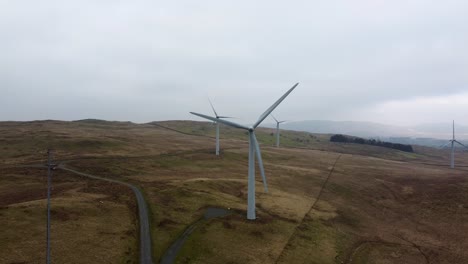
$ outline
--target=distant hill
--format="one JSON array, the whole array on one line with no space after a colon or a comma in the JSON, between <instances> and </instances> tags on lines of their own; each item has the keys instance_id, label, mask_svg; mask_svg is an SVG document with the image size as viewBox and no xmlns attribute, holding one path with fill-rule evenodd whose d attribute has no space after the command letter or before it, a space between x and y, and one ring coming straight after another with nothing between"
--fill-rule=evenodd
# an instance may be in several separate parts
<instances>
[{"instance_id":1,"label":"distant hill","mask_svg":"<svg viewBox=\"0 0 468 264\"><path fill-rule=\"evenodd\" d=\"M128 121L114 121L108 120L94 119L90 118L88 119L84 119L71 121L73 122L84 123L101 124L118 123L132 124L132 122Z\"/></svg>"},{"instance_id":2,"label":"distant hill","mask_svg":"<svg viewBox=\"0 0 468 264\"><path fill-rule=\"evenodd\" d=\"M436 147L443 145L452 137L451 132L452 123L440 123L416 125L409 127L388 125L384 124L369 122L345 121L311 120L299 121L285 123L280 126L284 129L309 132L313 133L334 134L342 134L366 138L372 138L379 139L395 143L420 145ZM468 127L456 124L456 138L463 142L468 143ZM275 127L275 124L266 124L267 127Z\"/></svg>"},{"instance_id":3,"label":"distant hill","mask_svg":"<svg viewBox=\"0 0 468 264\"><path fill-rule=\"evenodd\" d=\"M287 129L317 133L334 134L344 134L368 138L371 137L386 136L409 135L410 131L406 131L407 129L402 127L385 125L376 123L368 122L342 121L313 120L312 120L304 121L291 122L283 124L281 128Z\"/></svg>"}]
</instances>

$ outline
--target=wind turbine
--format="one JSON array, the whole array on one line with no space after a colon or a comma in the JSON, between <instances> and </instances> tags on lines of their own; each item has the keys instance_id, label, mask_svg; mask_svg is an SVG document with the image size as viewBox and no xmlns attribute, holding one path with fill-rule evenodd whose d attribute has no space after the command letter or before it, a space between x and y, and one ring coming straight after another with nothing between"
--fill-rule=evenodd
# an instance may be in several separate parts
<instances>
[{"instance_id":1,"label":"wind turbine","mask_svg":"<svg viewBox=\"0 0 468 264\"><path fill-rule=\"evenodd\" d=\"M450 167L453 169L455 166L454 159L454 155L455 143L457 143L462 146L466 148L468 148L468 147L463 144L455 139L455 131L454 120L453 122L453 136L452 140L449 140L449 141L451 145L451 156Z\"/></svg>"},{"instance_id":2,"label":"wind turbine","mask_svg":"<svg viewBox=\"0 0 468 264\"><path fill-rule=\"evenodd\" d=\"M216 152L215 152L218 157L219 155L220 146L219 141L219 129L220 131L219 122L217 121L215 121L216 125ZM216 111L210 99L208 99L210 103L212 109L215 115L216 119L228 118L232 118L231 117L223 116L219 116Z\"/></svg>"},{"instance_id":3,"label":"wind turbine","mask_svg":"<svg viewBox=\"0 0 468 264\"><path fill-rule=\"evenodd\" d=\"M282 121L278 121L273 115L271 115L274 120L275 120L277 124L276 125L276 147L279 147L280 141L280 134L279 125L282 123L287 122L286 120Z\"/></svg>"},{"instance_id":4,"label":"wind turbine","mask_svg":"<svg viewBox=\"0 0 468 264\"><path fill-rule=\"evenodd\" d=\"M225 120L193 112L189 112L194 115L230 126L237 128L243 129L248 131L249 138L249 142L248 183L248 200L247 219L252 220L256 220L255 205L255 154L258 159L258 163L262 178L264 186L265 191L267 194L268 190L261 153L259 145L255 135L255 130L266 117L289 95L296 87L299 83L297 83L291 88L271 106L265 111L251 127L249 127Z\"/></svg>"}]
</instances>

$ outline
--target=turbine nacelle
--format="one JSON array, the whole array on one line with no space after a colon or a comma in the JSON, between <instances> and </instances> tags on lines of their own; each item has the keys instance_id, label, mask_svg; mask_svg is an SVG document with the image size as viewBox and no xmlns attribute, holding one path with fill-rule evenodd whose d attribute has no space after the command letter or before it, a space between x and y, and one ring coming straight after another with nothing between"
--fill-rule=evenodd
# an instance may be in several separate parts
<instances>
[{"instance_id":1,"label":"turbine nacelle","mask_svg":"<svg viewBox=\"0 0 468 264\"><path fill-rule=\"evenodd\" d=\"M278 121L271 113L272 118L274 119L277 124L281 124L282 123L290 121L288 120Z\"/></svg>"}]
</instances>

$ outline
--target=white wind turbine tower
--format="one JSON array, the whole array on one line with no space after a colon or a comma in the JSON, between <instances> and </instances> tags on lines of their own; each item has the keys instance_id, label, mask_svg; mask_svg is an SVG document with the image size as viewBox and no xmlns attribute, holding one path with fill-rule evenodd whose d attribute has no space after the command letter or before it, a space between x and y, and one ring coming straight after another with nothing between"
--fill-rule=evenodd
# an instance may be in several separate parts
<instances>
[{"instance_id":1,"label":"white wind turbine tower","mask_svg":"<svg viewBox=\"0 0 468 264\"><path fill-rule=\"evenodd\" d=\"M259 168L261 173L264 186L265 192L268 192L268 189L266 181L261 153L259 145L255 135L255 130L266 117L289 95L296 87L299 83L297 83L291 88L271 106L265 111L251 127L247 127L236 123L221 119L197 113L191 112L190 113L206 119L221 123L237 128L243 129L248 131L249 139L249 145L248 180L248 200L247 219L252 220L256 220L255 205L255 154L257 155Z\"/></svg>"},{"instance_id":2,"label":"white wind turbine tower","mask_svg":"<svg viewBox=\"0 0 468 264\"><path fill-rule=\"evenodd\" d=\"M275 120L277 124L276 125L276 147L279 147L280 143L280 132L279 125L282 123L287 122L286 120L282 121L278 121L273 115L271 115L274 120Z\"/></svg>"},{"instance_id":3,"label":"white wind turbine tower","mask_svg":"<svg viewBox=\"0 0 468 264\"><path fill-rule=\"evenodd\" d=\"M451 156L450 167L453 168L455 167L454 157L455 143L457 143L462 146L466 148L468 148L468 147L463 144L455 139L455 135L454 120L453 122L453 136L452 140L449 141L451 145Z\"/></svg>"},{"instance_id":4,"label":"white wind turbine tower","mask_svg":"<svg viewBox=\"0 0 468 264\"><path fill-rule=\"evenodd\" d=\"M219 155L220 146L219 139L219 130L220 132L219 122L216 121L216 152L215 152L218 157ZM210 103L212 109L215 115L216 119L228 118L232 118L231 117L223 116L219 116L216 111L210 99L208 99Z\"/></svg>"}]
</instances>

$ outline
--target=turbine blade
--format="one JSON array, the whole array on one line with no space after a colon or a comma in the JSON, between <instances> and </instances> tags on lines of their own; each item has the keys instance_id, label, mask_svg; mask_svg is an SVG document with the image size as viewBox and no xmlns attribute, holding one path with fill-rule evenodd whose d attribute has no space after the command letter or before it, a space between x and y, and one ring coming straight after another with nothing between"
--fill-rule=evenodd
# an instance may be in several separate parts
<instances>
[{"instance_id":1,"label":"turbine blade","mask_svg":"<svg viewBox=\"0 0 468 264\"><path fill-rule=\"evenodd\" d=\"M255 151L258 161L258 163L260 170L264 187L265 192L268 193L268 188L266 180L265 171L264 172L263 162L259 145L254 132L250 132L253 133L253 137L252 137L254 141Z\"/></svg>"},{"instance_id":2,"label":"turbine blade","mask_svg":"<svg viewBox=\"0 0 468 264\"><path fill-rule=\"evenodd\" d=\"M245 126L232 122L217 118L201 114L193 112L189 112L192 114L206 119L220 123L222 123L229 126L242 129L249 130L249 128Z\"/></svg>"},{"instance_id":3,"label":"turbine blade","mask_svg":"<svg viewBox=\"0 0 468 264\"><path fill-rule=\"evenodd\" d=\"M216 111L215 110L215 109L210 99L208 97L209 102L214 113L216 118L218 118L219 117Z\"/></svg>"},{"instance_id":4,"label":"turbine blade","mask_svg":"<svg viewBox=\"0 0 468 264\"><path fill-rule=\"evenodd\" d=\"M439 148L441 148L441 149L446 147L447 146L451 143L451 139L450 141L440 146Z\"/></svg>"},{"instance_id":5,"label":"turbine blade","mask_svg":"<svg viewBox=\"0 0 468 264\"><path fill-rule=\"evenodd\" d=\"M281 123L289 122L289 120L285 120L283 121L278 122Z\"/></svg>"},{"instance_id":6,"label":"turbine blade","mask_svg":"<svg viewBox=\"0 0 468 264\"><path fill-rule=\"evenodd\" d=\"M271 114L272 118L277 122L279 121Z\"/></svg>"},{"instance_id":7,"label":"turbine blade","mask_svg":"<svg viewBox=\"0 0 468 264\"><path fill-rule=\"evenodd\" d=\"M468 148L467 146L456 140L453 142L455 142L462 146L466 148Z\"/></svg>"},{"instance_id":8,"label":"turbine blade","mask_svg":"<svg viewBox=\"0 0 468 264\"><path fill-rule=\"evenodd\" d=\"M281 97L271 106L261 115L257 121L253 126L255 128L269 115L291 92L296 88L299 83L297 83L291 88Z\"/></svg>"},{"instance_id":9,"label":"turbine blade","mask_svg":"<svg viewBox=\"0 0 468 264\"><path fill-rule=\"evenodd\" d=\"M219 116L216 118L221 118L225 119L229 118L233 118L235 117L223 116Z\"/></svg>"}]
</instances>

